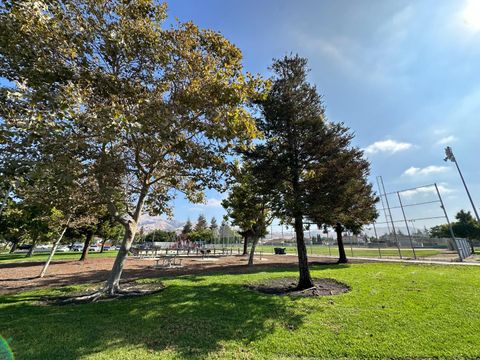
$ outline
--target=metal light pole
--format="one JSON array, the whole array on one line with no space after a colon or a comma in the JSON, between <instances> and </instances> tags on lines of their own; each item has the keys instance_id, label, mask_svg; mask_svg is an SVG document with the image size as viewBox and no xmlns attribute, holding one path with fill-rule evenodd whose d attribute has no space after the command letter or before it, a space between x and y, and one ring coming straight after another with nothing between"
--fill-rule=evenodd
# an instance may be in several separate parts
<instances>
[{"instance_id":1,"label":"metal light pole","mask_svg":"<svg viewBox=\"0 0 480 360\"><path fill-rule=\"evenodd\" d=\"M454 155L451 147L447 146L445 149L446 158L445 156L444 161L448 161L449 160L455 163L456 167L458 171L464 186L473 209L476 217L477 221L480 222L480 218L473 201L461 171Z\"/></svg>"}]
</instances>

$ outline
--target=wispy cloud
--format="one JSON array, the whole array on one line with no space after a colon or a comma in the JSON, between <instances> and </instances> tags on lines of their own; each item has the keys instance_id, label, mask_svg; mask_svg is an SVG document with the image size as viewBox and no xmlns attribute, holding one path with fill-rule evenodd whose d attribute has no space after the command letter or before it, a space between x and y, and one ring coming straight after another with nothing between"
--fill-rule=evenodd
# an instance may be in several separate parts
<instances>
[{"instance_id":1,"label":"wispy cloud","mask_svg":"<svg viewBox=\"0 0 480 360\"><path fill-rule=\"evenodd\" d=\"M203 211L207 208L217 208L222 207L222 199L213 198L209 198L204 202L206 203L199 204L195 204L192 208L191 206L190 211Z\"/></svg>"},{"instance_id":2,"label":"wispy cloud","mask_svg":"<svg viewBox=\"0 0 480 360\"><path fill-rule=\"evenodd\" d=\"M421 195L436 194L436 190L434 186L429 186L425 187L422 187L415 189L405 191L401 192L400 193L402 197L407 197L412 198L410 197ZM442 184L438 184L437 186L440 193L443 194L449 194L453 192L454 192L454 190Z\"/></svg>"},{"instance_id":3,"label":"wispy cloud","mask_svg":"<svg viewBox=\"0 0 480 360\"><path fill-rule=\"evenodd\" d=\"M450 135L442 138L435 143L438 145L448 145L452 143L457 141L458 139L458 138L452 135Z\"/></svg>"},{"instance_id":4,"label":"wispy cloud","mask_svg":"<svg viewBox=\"0 0 480 360\"><path fill-rule=\"evenodd\" d=\"M448 171L450 167L442 166L431 165L423 168L415 167L411 167L404 171L404 175L413 176L425 176L438 173L442 173Z\"/></svg>"},{"instance_id":5,"label":"wispy cloud","mask_svg":"<svg viewBox=\"0 0 480 360\"><path fill-rule=\"evenodd\" d=\"M221 199L213 198L208 198L205 205L207 207L221 207L222 205L222 201Z\"/></svg>"},{"instance_id":6,"label":"wispy cloud","mask_svg":"<svg viewBox=\"0 0 480 360\"><path fill-rule=\"evenodd\" d=\"M364 150L367 154L385 153L389 153L391 154L407 150L411 148L413 144L405 142L400 142L390 139L388 140L377 141L367 146Z\"/></svg>"},{"instance_id":7,"label":"wispy cloud","mask_svg":"<svg viewBox=\"0 0 480 360\"><path fill-rule=\"evenodd\" d=\"M376 85L389 85L394 84L397 88L401 85L407 85L408 80L405 71L416 58L402 50L402 46L407 40L411 23L415 14L414 6L409 5L394 13L387 14L374 33L367 39L361 37L354 34L347 35L337 34L333 36L321 36L315 32L302 31L297 28L292 29L296 43L300 44L302 49L309 51L312 58L319 57L328 60L333 67L341 69L343 73L365 83Z\"/></svg>"}]
</instances>

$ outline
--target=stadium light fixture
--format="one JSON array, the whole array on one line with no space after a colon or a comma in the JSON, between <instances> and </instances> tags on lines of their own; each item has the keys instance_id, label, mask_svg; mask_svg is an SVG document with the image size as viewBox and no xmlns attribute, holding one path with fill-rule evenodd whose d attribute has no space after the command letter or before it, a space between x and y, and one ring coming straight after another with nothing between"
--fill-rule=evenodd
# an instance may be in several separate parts
<instances>
[{"instance_id":1,"label":"stadium light fixture","mask_svg":"<svg viewBox=\"0 0 480 360\"><path fill-rule=\"evenodd\" d=\"M463 184L467 193L469 199L475 214L477 221L480 222L480 218L473 201L464 178L457 161L450 146L445 147L445 153L446 157L444 159L446 162L450 160L451 162L455 163L457 169L461 178Z\"/></svg>"}]
</instances>

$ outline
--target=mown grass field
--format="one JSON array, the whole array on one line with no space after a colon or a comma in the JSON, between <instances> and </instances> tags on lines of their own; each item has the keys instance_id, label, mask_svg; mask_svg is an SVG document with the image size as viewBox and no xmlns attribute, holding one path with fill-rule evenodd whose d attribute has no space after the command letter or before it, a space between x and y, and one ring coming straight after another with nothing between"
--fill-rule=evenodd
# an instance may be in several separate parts
<instances>
[{"instance_id":1,"label":"mown grass field","mask_svg":"<svg viewBox=\"0 0 480 360\"><path fill-rule=\"evenodd\" d=\"M360 257L378 257L382 256L387 257L399 257L398 248L381 248L379 253L378 248L363 248L353 247L353 256ZM338 256L338 248L336 245L329 248L328 246L317 246L307 246L307 252L311 255L325 255ZM438 255L444 252L442 249L415 249L417 257L426 257ZM265 253L273 253L276 246L265 245L257 246L257 251L262 251ZM413 251L410 249L401 248L401 253L403 257L413 257ZM296 246L277 246L280 247L285 247L287 253L296 253ZM345 249L347 257L352 256L352 249L346 244Z\"/></svg>"},{"instance_id":2,"label":"mown grass field","mask_svg":"<svg viewBox=\"0 0 480 360\"><path fill-rule=\"evenodd\" d=\"M7 253L0 253L0 264L4 263L17 262L43 262L47 260L49 253L47 252L40 253L35 253L30 257L25 257L25 253L15 253L11 254ZM53 260L77 260L81 257L81 252L57 252L54 256ZM88 257L94 258L103 257L115 257L118 251L110 250L102 253L98 252L89 252Z\"/></svg>"},{"instance_id":3,"label":"mown grass field","mask_svg":"<svg viewBox=\"0 0 480 360\"><path fill-rule=\"evenodd\" d=\"M240 275L185 276L174 279L163 279L166 289L156 295L82 305L54 306L41 305L35 302L43 295L62 294L78 289L72 286L56 290L45 290L0 297L0 333L9 343L17 359L211 359L388 358L480 358L480 343L477 338L480 331L480 267L389 264L373 263L365 264L314 266L312 272L315 277L334 278L351 286L351 292L342 295L317 298L296 298L260 294L246 288L245 284L274 277L295 276L297 271L273 270Z\"/></svg>"}]
</instances>

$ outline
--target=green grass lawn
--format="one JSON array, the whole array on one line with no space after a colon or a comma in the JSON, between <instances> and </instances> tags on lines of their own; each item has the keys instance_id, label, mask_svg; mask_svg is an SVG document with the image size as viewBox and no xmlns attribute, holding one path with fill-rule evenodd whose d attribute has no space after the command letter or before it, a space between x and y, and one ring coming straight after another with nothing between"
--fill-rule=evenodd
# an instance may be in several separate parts
<instances>
[{"instance_id":1,"label":"green grass lawn","mask_svg":"<svg viewBox=\"0 0 480 360\"><path fill-rule=\"evenodd\" d=\"M399 257L398 248L384 248L380 249L380 254L378 248L359 248L353 247L353 256L360 257L378 257L382 256L387 257ZM338 256L338 249L336 245L329 248L328 246L317 246L307 246L307 252L311 255L327 255ZM415 249L417 257L427 257L440 254L445 251L441 249ZM262 251L265 253L273 253L276 246L262 245L257 247L257 251ZM403 257L413 257L413 250L401 248L401 253ZM287 253L296 253L296 247L292 246L285 246ZM347 257L352 256L352 249L347 245L345 249Z\"/></svg>"},{"instance_id":2,"label":"green grass lawn","mask_svg":"<svg viewBox=\"0 0 480 360\"><path fill-rule=\"evenodd\" d=\"M0 334L9 341L17 359L219 359L378 358L480 358L480 343L477 338L480 331L480 267L389 264L374 263L346 265L314 266L312 272L315 277L334 278L351 286L351 292L339 296L295 299L285 296L263 295L245 288L243 284L273 277L296 276L295 270L274 270L243 275L188 276L164 280L165 290L155 295L83 305L55 306L38 305L34 302L40 295L69 292L76 289L67 287L55 291L45 290L0 297Z\"/></svg>"},{"instance_id":3,"label":"green grass lawn","mask_svg":"<svg viewBox=\"0 0 480 360\"><path fill-rule=\"evenodd\" d=\"M25 253L15 253L11 254L7 253L0 253L0 264L4 263L17 262L42 262L46 261L49 255L46 251L41 253L35 253L29 258L25 257ZM77 260L81 257L81 252L59 252L54 255L53 260ZM115 257L118 251L110 250L102 253L96 252L89 252L88 257L96 258L97 257Z\"/></svg>"}]
</instances>

